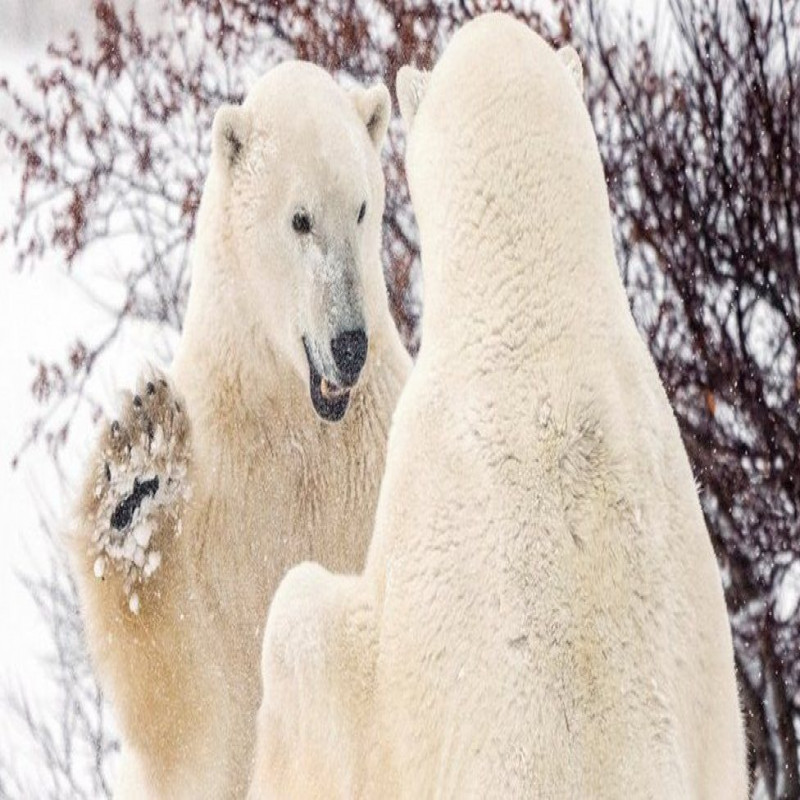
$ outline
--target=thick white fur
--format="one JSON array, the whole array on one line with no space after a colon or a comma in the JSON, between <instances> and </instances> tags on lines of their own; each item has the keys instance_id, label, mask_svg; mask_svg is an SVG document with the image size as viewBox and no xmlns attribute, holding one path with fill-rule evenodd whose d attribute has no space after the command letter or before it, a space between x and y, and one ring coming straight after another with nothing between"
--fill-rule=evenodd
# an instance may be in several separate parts
<instances>
[{"instance_id":1,"label":"thick white fur","mask_svg":"<svg viewBox=\"0 0 800 800\"><path fill-rule=\"evenodd\" d=\"M634 326L615 262L606 189L595 137L572 71L535 33L506 17L491 14L468 24L456 35L430 76L421 103L401 97L401 108L416 109L406 162L421 237L426 291L421 353L395 414L373 540L362 577L336 577L309 563L291 570L277 591L266 628L262 665L265 684L252 797L429 798L746 798L744 746L729 629L720 580L679 431L652 361Z\"/></svg>"},{"instance_id":2,"label":"thick white fur","mask_svg":"<svg viewBox=\"0 0 800 800\"><path fill-rule=\"evenodd\" d=\"M391 104L385 86L346 93L324 71L300 61L277 66L254 86L242 107L221 108L215 123L212 163L198 216L191 291L181 344L171 374L191 424L190 494L177 535L162 533L162 564L150 581L138 587L139 613L134 614L115 574L96 580L89 548L95 482L102 482L102 452L91 466L72 546L90 647L104 688L110 693L125 741L118 796L172 798L241 798L249 783L261 686L258 666L266 611L276 585L290 566L310 557L339 572L361 569L371 533L390 419L410 365L390 315L380 261L384 184L379 155ZM309 370L301 338L307 336L324 375L330 368L329 340L338 328L363 321L369 336L369 356L342 422L326 424L316 415L309 398ZM292 215L300 204L313 212L314 234L301 239L292 228ZM356 222L362 201L368 204L363 222Z\"/></svg>"}]
</instances>

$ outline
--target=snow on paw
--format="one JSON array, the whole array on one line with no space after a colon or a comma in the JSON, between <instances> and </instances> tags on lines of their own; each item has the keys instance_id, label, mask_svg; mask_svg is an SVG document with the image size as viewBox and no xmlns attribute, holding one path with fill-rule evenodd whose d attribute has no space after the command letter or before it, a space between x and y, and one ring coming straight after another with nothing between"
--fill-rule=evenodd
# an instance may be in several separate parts
<instances>
[{"instance_id":1,"label":"snow on paw","mask_svg":"<svg viewBox=\"0 0 800 800\"><path fill-rule=\"evenodd\" d=\"M189 456L189 429L184 407L167 381L155 375L151 380L141 381L137 395L127 396L121 418L111 423L105 432L101 447L102 463L95 491L97 506L91 545L95 577L103 580L111 569L121 574L129 608L135 615L140 609L139 590L161 566L163 536L179 534L182 508L189 495L187 472Z\"/></svg>"}]
</instances>

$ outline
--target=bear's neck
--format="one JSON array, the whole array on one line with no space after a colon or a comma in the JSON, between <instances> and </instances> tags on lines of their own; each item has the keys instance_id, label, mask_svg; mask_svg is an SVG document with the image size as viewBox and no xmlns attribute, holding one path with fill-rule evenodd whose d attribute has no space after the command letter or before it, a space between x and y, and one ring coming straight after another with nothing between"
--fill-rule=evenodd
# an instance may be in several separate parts
<instances>
[{"instance_id":1,"label":"bear's neck","mask_svg":"<svg viewBox=\"0 0 800 800\"><path fill-rule=\"evenodd\" d=\"M430 341L438 357L497 379L541 380L594 367L617 347L632 347L631 334L637 336L616 264L604 178L596 151L572 158L571 170L562 159L553 167L530 169L532 174L545 176L537 182L507 182L490 193L468 193L476 182L492 187L493 175L508 173L507 165L493 162L493 155L451 168L451 174L469 171L470 179L456 180L436 194L436 203L420 215L425 284L422 329L422 351Z\"/></svg>"}]
</instances>

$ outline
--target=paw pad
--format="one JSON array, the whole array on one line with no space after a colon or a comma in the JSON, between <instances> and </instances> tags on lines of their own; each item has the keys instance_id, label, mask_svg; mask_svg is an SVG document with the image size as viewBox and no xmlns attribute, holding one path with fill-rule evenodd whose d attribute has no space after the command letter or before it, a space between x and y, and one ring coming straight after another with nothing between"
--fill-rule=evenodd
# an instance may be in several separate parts
<instances>
[{"instance_id":1,"label":"paw pad","mask_svg":"<svg viewBox=\"0 0 800 800\"><path fill-rule=\"evenodd\" d=\"M117 530L123 530L129 526L135 513L139 508L145 498L154 497L159 489L159 479L157 475L149 480L141 480L135 477L132 492L117 505L112 514L110 522L112 527Z\"/></svg>"}]
</instances>

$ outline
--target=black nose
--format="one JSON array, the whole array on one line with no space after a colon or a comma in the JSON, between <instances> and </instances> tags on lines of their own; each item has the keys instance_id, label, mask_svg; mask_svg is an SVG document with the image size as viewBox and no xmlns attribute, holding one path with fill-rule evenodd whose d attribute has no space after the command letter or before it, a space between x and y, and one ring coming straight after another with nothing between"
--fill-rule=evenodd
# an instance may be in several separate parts
<instances>
[{"instance_id":1,"label":"black nose","mask_svg":"<svg viewBox=\"0 0 800 800\"><path fill-rule=\"evenodd\" d=\"M331 349L334 360L343 380L349 385L354 384L366 360L368 345L368 338L363 329L344 332L331 340Z\"/></svg>"}]
</instances>

